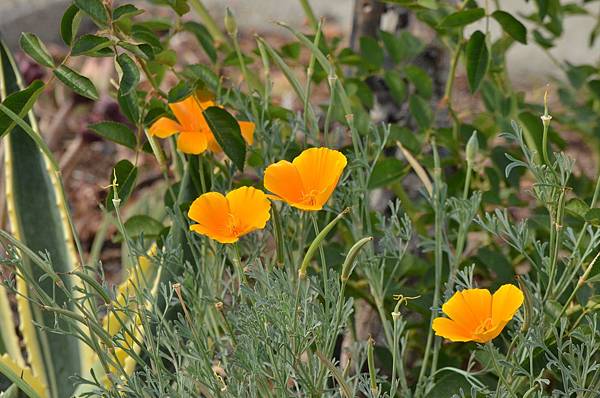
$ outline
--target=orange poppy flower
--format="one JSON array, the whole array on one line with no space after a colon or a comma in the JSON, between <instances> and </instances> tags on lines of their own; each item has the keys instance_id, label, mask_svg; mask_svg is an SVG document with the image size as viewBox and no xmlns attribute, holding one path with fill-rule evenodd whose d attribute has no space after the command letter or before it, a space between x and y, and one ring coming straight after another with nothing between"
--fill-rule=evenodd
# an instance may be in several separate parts
<instances>
[{"instance_id":1,"label":"orange poppy flower","mask_svg":"<svg viewBox=\"0 0 600 398\"><path fill-rule=\"evenodd\" d=\"M218 144L203 115L203 110L212 106L218 106L212 101L198 101L193 95L179 102L168 104L177 121L163 116L151 125L149 133L160 138L166 138L178 133L177 146L180 151L190 154L200 154L208 149L214 152L223 152ZM240 130L246 142L251 145L253 142L253 136L255 127L254 123L245 121L239 121Z\"/></svg>"},{"instance_id":2,"label":"orange poppy flower","mask_svg":"<svg viewBox=\"0 0 600 398\"><path fill-rule=\"evenodd\" d=\"M292 206L303 210L316 211L321 209L331 196L347 163L346 157L341 152L322 147L324 148L311 148L304 151L291 162L283 160L268 166L264 175L264 186L274 194L273 198L283 200Z\"/></svg>"},{"instance_id":3,"label":"orange poppy flower","mask_svg":"<svg viewBox=\"0 0 600 398\"><path fill-rule=\"evenodd\" d=\"M250 187L242 187L229 192L225 196L217 192L209 192L200 196L192 203L188 212L188 217L197 223L190 226L191 230L222 243L234 243L242 236L258 229L263 229L270 217L270 202L263 191Z\"/></svg>"},{"instance_id":4,"label":"orange poppy flower","mask_svg":"<svg viewBox=\"0 0 600 398\"><path fill-rule=\"evenodd\" d=\"M486 343L499 335L505 326L513 317L522 304L524 299L523 291L511 284L504 284L492 296L488 289L468 289L457 292L442 306L442 310L449 318L439 317L433 320L432 328L437 335L455 342L475 341L481 343Z\"/></svg>"}]
</instances>

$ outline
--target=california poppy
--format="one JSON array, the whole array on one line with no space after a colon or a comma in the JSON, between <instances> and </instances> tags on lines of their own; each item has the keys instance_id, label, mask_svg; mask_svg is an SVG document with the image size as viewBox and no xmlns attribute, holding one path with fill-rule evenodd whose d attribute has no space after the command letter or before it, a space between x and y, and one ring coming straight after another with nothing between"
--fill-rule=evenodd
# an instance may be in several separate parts
<instances>
[{"instance_id":1,"label":"california poppy","mask_svg":"<svg viewBox=\"0 0 600 398\"><path fill-rule=\"evenodd\" d=\"M322 147L324 148L311 148L304 151L291 162L283 160L268 166L264 175L264 186L275 195L274 198L283 200L292 206L304 210L315 211L320 210L331 196L347 163L346 157L341 152Z\"/></svg>"},{"instance_id":2,"label":"california poppy","mask_svg":"<svg viewBox=\"0 0 600 398\"><path fill-rule=\"evenodd\" d=\"M198 101L193 95L179 102L169 104L170 108L178 121L163 116L151 125L149 133L160 138L166 138L178 133L177 146L180 151L190 154L198 154L202 153L208 149L214 152L221 152L222 150L218 144L203 115L203 110L212 106L218 106L212 101ZM239 121L240 131L245 140L248 144L252 144L255 126L253 122Z\"/></svg>"},{"instance_id":3,"label":"california poppy","mask_svg":"<svg viewBox=\"0 0 600 398\"><path fill-rule=\"evenodd\" d=\"M197 223L190 226L191 230L222 243L234 243L242 236L258 229L263 229L270 217L270 202L263 191L250 187L242 187L229 192L225 196L217 192L209 192L200 196L192 203L188 212L188 217Z\"/></svg>"},{"instance_id":4,"label":"california poppy","mask_svg":"<svg viewBox=\"0 0 600 398\"><path fill-rule=\"evenodd\" d=\"M481 343L486 343L499 335L505 326L513 317L522 304L524 299L523 291L511 284L504 284L492 296L488 289L468 289L456 292L442 307L442 311L450 318L439 317L433 320L432 328L437 335L455 342L475 341Z\"/></svg>"}]
</instances>

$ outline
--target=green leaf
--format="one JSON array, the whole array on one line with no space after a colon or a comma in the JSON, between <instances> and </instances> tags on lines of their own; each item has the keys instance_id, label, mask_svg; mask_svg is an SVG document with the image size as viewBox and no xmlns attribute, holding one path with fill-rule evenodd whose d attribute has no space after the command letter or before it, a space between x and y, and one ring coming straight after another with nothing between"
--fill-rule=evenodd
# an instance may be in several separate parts
<instances>
[{"instance_id":1,"label":"green leaf","mask_svg":"<svg viewBox=\"0 0 600 398\"><path fill-rule=\"evenodd\" d=\"M113 169L109 177L109 181L116 184L116 192L122 206L129 197L135 185L137 177L137 168L129 161L124 159L118 162ZM113 201L115 194L115 187L111 186L108 191L105 204L107 210L111 211L115 209Z\"/></svg>"},{"instance_id":2,"label":"green leaf","mask_svg":"<svg viewBox=\"0 0 600 398\"><path fill-rule=\"evenodd\" d=\"M109 15L108 11L101 0L75 0L74 2L77 7L82 11L88 15L98 26L103 27L107 26L109 22Z\"/></svg>"},{"instance_id":3,"label":"green leaf","mask_svg":"<svg viewBox=\"0 0 600 398\"><path fill-rule=\"evenodd\" d=\"M402 31L397 36L388 32L381 31L380 34L385 48L389 55L390 55L396 64L413 58L421 52L425 47L423 43L416 37L407 31Z\"/></svg>"},{"instance_id":4,"label":"green leaf","mask_svg":"<svg viewBox=\"0 0 600 398\"><path fill-rule=\"evenodd\" d=\"M382 67L384 60L384 54L382 49L376 39L372 37L368 36L360 37L360 51L364 61L373 69L379 69Z\"/></svg>"},{"instance_id":5,"label":"green leaf","mask_svg":"<svg viewBox=\"0 0 600 398\"><path fill-rule=\"evenodd\" d=\"M404 81L397 71L390 70L386 70L384 74L384 80L393 98L397 104L401 104L405 101L407 92L406 85Z\"/></svg>"},{"instance_id":6,"label":"green leaf","mask_svg":"<svg viewBox=\"0 0 600 398\"><path fill-rule=\"evenodd\" d=\"M497 10L492 13L492 17L501 25L502 29L514 39L519 42L523 44L527 44L527 28L519 21L515 17L508 13L500 10Z\"/></svg>"},{"instance_id":7,"label":"green leaf","mask_svg":"<svg viewBox=\"0 0 600 398\"><path fill-rule=\"evenodd\" d=\"M200 80L208 88L213 91L217 91L220 83L219 80L219 76L213 72L210 68L205 65L199 64L191 65L185 67L183 72L184 76L194 80Z\"/></svg>"},{"instance_id":8,"label":"green leaf","mask_svg":"<svg viewBox=\"0 0 600 398\"><path fill-rule=\"evenodd\" d=\"M67 289L75 290L74 282L69 275L78 266L68 220L69 214L57 175L49 172L50 159L40 150L40 146L18 123L4 139L4 162L3 169L6 173L5 186L11 193L7 198L9 220L14 238L29 248L32 253L47 253L52 260L52 265ZM80 348L77 339L67 334L53 333L48 330L56 328L59 321L51 311L39 311L37 304L30 303L28 299L33 290L22 278L18 278L17 283L21 296L17 301L20 317L20 328L26 342L27 357L35 373L46 380L50 391L56 391L54 396L71 397L73 392L73 383L64 382L76 374L82 374ZM4 45L0 43L0 99L7 101L7 96L21 90L22 82L12 57ZM50 278L40 280L46 272L32 263L30 256L23 256L23 265L34 279L39 280L39 287L52 297L57 306L73 310L72 303ZM24 112L23 125L33 131L37 137L42 137L31 112ZM62 324L57 327L67 326Z\"/></svg>"},{"instance_id":9,"label":"green leaf","mask_svg":"<svg viewBox=\"0 0 600 398\"><path fill-rule=\"evenodd\" d=\"M99 95L93 83L86 77L81 75L65 65L61 65L56 69L54 71L55 76L68 87L70 88L78 94L93 100L99 100Z\"/></svg>"},{"instance_id":10,"label":"green leaf","mask_svg":"<svg viewBox=\"0 0 600 398\"><path fill-rule=\"evenodd\" d=\"M590 209L588 205L582 200L578 198L572 198L566 203L565 209L571 214L581 219L585 219L586 215Z\"/></svg>"},{"instance_id":11,"label":"green leaf","mask_svg":"<svg viewBox=\"0 0 600 398\"><path fill-rule=\"evenodd\" d=\"M83 55L92 55L100 50L111 47L113 43L108 38L91 34L87 34L80 37L74 44L72 48L71 54L74 56Z\"/></svg>"},{"instance_id":12,"label":"green leaf","mask_svg":"<svg viewBox=\"0 0 600 398\"><path fill-rule=\"evenodd\" d=\"M33 60L42 65L50 68L54 68L54 62L46 47L39 37L32 33L22 33L20 39L20 45L24 52L28 54Z\"/></svg>"},{"instance_id":13,"label":"green leaf","mask_svg":"<svg viewBox=\"0 0 600 398\"><path fill-rule=\"evenodd\" d=\"M155 239L160 234L164 227L163 227L162 223L151 217L146 215L135 215L128 219L124 224L125 230L128 237L132 239L139 239L143 235L145 239ZM121 236L118 240L122 240Z\"/></svg>"},{"instance_id":14,"label":"green leaf","mask_svg":"<svg viewBox=\"0 0 600 398\"><path fill-rule=\"evenodd\" d=\"M589 89L596 98L598 100L600 100L600 79L595 79L597 80L592 80L587 83Z\"/></svg>"},{"instance_id":15,"label":"green leaf","mask_svg":"<svg viewBox=\"0 0 600 398\"><path fill-rule=\"evenodd\" d=\"M212 62L215 63L217 59L217 53L214 45L214 41L212 37L209 32L204 25L193 21L189 21L183 24L183 28L194 35L198 41L201 46L209 57Z\"/></svg>"},{"instance_id":16,"label":"green leaf","mask_svg":"<svg viewBox=\"0 0 600 398\"><path fill-rule=\"evenodd\" d=\"M23 90L14 92L7 96L2 103L5 106L17 114L21 118L25 118L26 115L32 108L37 99L45 87L44 83L40 80L36 80ZM11 117L0 111L0 137L1 137L8 132L13 129L16 123Z\"/></svg>"},{"instance_id":17,"label":"green leaf","mask_svg":"<svg viewBox=\"0 0 600 398\"><path fill-rule=\"evenodd\" d=\"M206 109L203 113L206 120L216 140L226 154L233 162L240 171L243 171L245 161L246 149L246 144L242 136L237 120L228 112L221 108L212 106Z\"/></svg>"},{"instance_id":18,"label":"green leaf","mask_svg":"<svg viewBox=\"0 0 600 398\"><path fill-rule=\"evenodd\" d=\"M368 184L368 189L374 189L388 185L397 180L404 175L406 170L405 163L396 158L384 158L376 163L370 176Z\"/></svg>"},{"instance_id":19,"label":"green leaf","mask_svg":"<svg viewBox=\"0 0 600 398\"><path fill-rule=\"evenodd\" d=\"M433 91L433 84L431 79L427 73L421 68L414 65L407 65L404 70L408 78L413 84L419 94L425 98L429 99L432 95Z\"/></svg>"},{"instance_id":20,"label":"green leaf","mask_svg":"<svg viewBox=\"0 0 600 398\"><path fill-rule=\"evenodd\" d=\"M169 91L168 95L168 99L169 103L176 103L182 101L192 95L193 91L193 87L188 83L184 81L181 81Z\"/></svg>"},{"instance_id":21,"label":"green leaf","mask_svg":"<svg viewBox=\"0 0 600 398\"><path fill-rule=\"evenodd\" d=\"M485 34L480 31L475 31L471 36L466 46L466 64L467 78L470 90L473 94L477 90L481 82L486 75L490 60L490 56L485 38Z\"/></svg>"},{"instance_id":22,"label":"green leaf","mask_svg":"<svg viewBox=\"0 0 600 398\"><path fill-rule=\"evenodd\" d=\"M136 88L140 80L140 73L136 64L132 58L128 54L122 53L117 58L117 62L121 68L122 74L119 89L119 94L123 96L133 92Z\"/></svg>"},{"instance_id":23,"label":"green leaf","mask_svg":"<svg viewBox=\"0 0 600 398\"><path fill-rule=\"evenodd\" d=\"M472 8L474 9L469 9L458 11L447 16L441 21L439 27L442 28L452 28L465 26L474 22L484 17L485 15L485 10L482 8Z\"/></svg>"},{"instance_id":24,"label":"green leaf","mask_svg":"<svg viewBox=\"0 0 600 398\"><path fill-rule=\"evenodd\" d=\"M80 9L72 3L67 9L63 15L60 26L60 35L64 42L67 46L71 46L72 43L78 31L81 19Z\"/></svg>"},{"instance_id":25,"label":"green leaf","mask_svg":"<svg viewBox=\"0 0 600 398\"><path fill-rule=\"evenodd\" d=\"M113 10L113 21L117 21L123 18L128 17L132 17L144 13L144 10L141 10L132 4L125 4L118 7Z\"/></svg>"},{"instance_id":26,"label":"green leaf","mask_svg":"<svg viewBox=\"0 0 600 398\"><path fill-rule=\"evenodd\" d=\"M134 133L126 125L112 121L106 121L90 125L89 128L100 136L108 140L132 149L136 148L137 141Z\"/></svg>"},{"instance_id":27,"label":"green leaf","mask_svg":"<svg viewBox=\"0 0 600 398\"><path fill-rule=\"evenodd\" d=\"M412 115L415 119L420 128L425 129L429 128L431 125L433 116L430 104L426 100L421 97L417 95L411 95L409 99L409 108Z\"/></svg>"},{"instance_id":28,"label":"green leaf","mask_svg":"<svg viewBox=\"0 0 600 398\"><path fill-rule=\"evenodd\" d=\"M594 226L600 226L600 208L593 208L586 212L584 217L585 221L589 223Z\"/></svg>"}]
</instances>

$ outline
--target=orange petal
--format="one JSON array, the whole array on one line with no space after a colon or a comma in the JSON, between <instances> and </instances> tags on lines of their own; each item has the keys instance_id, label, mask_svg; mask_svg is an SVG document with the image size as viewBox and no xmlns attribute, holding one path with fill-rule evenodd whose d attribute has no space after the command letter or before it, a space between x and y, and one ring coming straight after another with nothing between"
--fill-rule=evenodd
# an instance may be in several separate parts
<instances>
[{"instance_id":1,"label":"orange petal","mask_svg":"<svg viewBox=\"0 0 600 398\"><path fill-rule=\"evenodd\" d=\"M524 301L524 296L521 290L512 284L505 284L498 289L494 294L492 300L492 324L495 325L503 322L506 323L512 319Z\"/></svg>"},{"instance_id":2,"label":"orange petal","mask_svg":"<svg viewBox=\"0 0 600 398\"><path fill-rule=\"evenodd\" d=\"M154 136L161 138L166 138L182 130L182 126L176 122L169 118L165 117L161 117L155 122L152 125L149 129L149 133Z\"/></svg>"},{"instance_id":3,"label":"orange petal","mask_svg":"<svg viewBox=\"0 0 600 398\"><path fill-rule=\"evenodd\" d=\"M442 311L452 319L460 324L463 328L472 332L483 322L487 320L491 315L491 293L486 289L465 289L465 290L457 292L442 306Z\"/></svg>"},{"instance_id":4,"label":"orange petal","mask_svg":"<svg viewBox=\"0 0 600 398\"><path fill-rule=\"evenodd\" d=\"M230 243L238 239L236 236L232 236L230 227L231 223L231 218L227 199L221 194L217 192L211 192L203 194L192 203L188 212L188 217L199 224L190 225L190 229L198 233L209 236L211 238L223 243Z\"/></svg>"},{"instance_id":5,"label":"orange petal","mask_svg":"<svg viewBox=\"0 0 600 398\"><path fill-rule=\"evenodd\" d=\"M293 161L293 165L297 168L302 180L305 195L314 196L315 200L315 206L321 208L327 201L335 188L344 169L347 163L347 159L341 152L322 147L323 148L311 148L304 151L297 157Z\"/></svg>"},{"instance_id":6,"label":"orange petal","mask_svg":"<svg viewBox=\"0 0 600 398\"><path fill-rule=\"evenodd\" d=\"M456 342L464 342L472 340L469 332L465 331L463 327L458 323L448 318L438 317L433 320L432 327L436 335L443 337L451 341Z\"/></svg>"},{"instance_id":7,"label":"orange petal","mask_svg":"<svg viewBox=\"0 0 600 398\"><path fill-rule=\"evenodd\" d=\"M495 325L490 329L484 332L485 333L480 333L475 336L473 340L478 342L481 343L485 343L490 341L497 337L502 331L505 326L507 322L502 322L502 323Z\"/></svg>"},{"instance_id":8,"label":"orange petal","mask_svg":"<svg viewBox=\"0 0 600 398\"><path fill-rule=\"evenodd\" d=\"M251 122L247 121L238 121L239 124L242 136L248 145L252 145L253 143L253 136L255 129L255 124Z\"/></svg>"},{"instance_id":9,"label":"orange petal","mask_svg":"<svg viewBox=\"0 0 600 398\"><path fill-rule=\"evenodd\" d=\"M302 180L296 168L292 163L282 160L267 167L264 174L264 187L291 205L293 205L301 203L303 199L303 189Z\"/></svg>"},{"instance_id":10,"label":"orange petal","mask_svg":"<svg viewBox=\"0 0 600 398\"><path fill-rule=\"evenodd\" d=\"M215 153L219 153L223 152L222 148L220 146L214 137L214 136L211 131L208 140L208 148L211 152Z\"/></svg>"},{"instance_id":11,"label":"orange petal","mask_svg":"<svg viewBox=\"0 0 600 398\"><path fill-rule=\"evenodd\" d=\"M188 131L199 131L203 122L202 109L197 101L192 95L182 101L170 104L169 105L170 108L183 128Z\"/></svg>"},{"instance_id":12,"label":"orange petal","mask_svg":"<svg viewBox=\"0 0 600 398\"><path fill-rule=\"evenodd\" d=\"M188 154L199 154L203 152L207 149L207 139L206 135L196 131L186 131L179 134L177 141L177 148L181 151Z\"/></svg>"},{"instance_id":13,"label":"orange petal","mask_svg":"<svg viewBox=\"0 0 600 398\"><path fill-rule=\"evenodd\" d=\"M227 193L226 198L229 204L230 212L233 217L236 231L238 236L246 234L257 229L263 229L270 217L270 212L271 204L263 191L250 187L242 187Z\"/></svg>"}]
</instances>

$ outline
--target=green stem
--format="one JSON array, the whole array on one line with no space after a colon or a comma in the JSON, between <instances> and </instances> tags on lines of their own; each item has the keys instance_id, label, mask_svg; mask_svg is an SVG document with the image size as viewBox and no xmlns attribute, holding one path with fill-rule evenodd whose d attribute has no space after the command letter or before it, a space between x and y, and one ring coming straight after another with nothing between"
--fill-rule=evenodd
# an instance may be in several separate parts
<instances>
[{"instance_id":1,"label":"green stem","mask_svg":"<svg viewBox=\"0 0 600 398\"><path fill-rule=\"evenodd\" d=\"M299 0L301 5L308 20L309 24L313 30L317 30L318 25L318 21L311 6L310 5L308 0Z\"/></svg>"},{"instance_id":2,"label":"green stem","mask_svg":"<svg viewBox=\"0 0 600 398\"><path fill-rule=\"evenodd\" d=\"M227 38L220 29L215 21L210 14L207 9L201 1L202 0L189 0L189 3L201 20L210 34L216 41L220 43L224 46L226 50L231 48L231 44L227 39Z\"/></svg>"}]
</instances>

